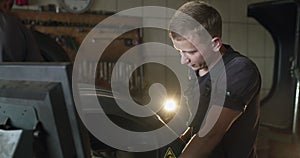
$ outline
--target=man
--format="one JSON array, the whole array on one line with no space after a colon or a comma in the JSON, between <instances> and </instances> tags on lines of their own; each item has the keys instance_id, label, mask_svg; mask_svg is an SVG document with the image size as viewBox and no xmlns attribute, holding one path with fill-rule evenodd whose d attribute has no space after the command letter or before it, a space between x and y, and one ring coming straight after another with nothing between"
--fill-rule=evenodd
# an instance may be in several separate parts
<instances>
[{"instance_id":1,"label":"man","mask_svg":"<svg viewBox=\"0 0 300 158\"><path fill-rule=\"evenodd\" d=\"M196 74L196 83L199 83L200 92L195 92L193 83L190 89L189 95L199 95L199 105L197 114L191 124L194 128L193 135L187 143L179 158L202 158L206 157L221 158L251 158L256 157L255 148L255 144L259 123L259 93L261 85L261 79L260 74L256 66L251 60L235 51L228 45L223 44L221 39L222 31L222 22L221 17L216 9L204 2L190 1L179 8L172 18L169 25L169 34L175 48L180 52L181 58L181 63L190 67ZM224 91L218 91L220 85L226 85ZM211 95L212 91L217 92L217 95ZM196 20L196 24L190 19ZM187 18L187 14L192 19ZM209 37L205 35L206 31ZM222 62L224 71L222 71ZM183 134L182 138L186 137Z\"/></svg>"},{"instance_id":2,"label":"man","mask_svg":"<svg viewBox=\"0 0 300 158\"><path fill-rule=\"evenodd\" d=\"M30 30L27 29L16 16L12 15L10 12L14 2L14 0L0 0L0 61L11 62L16 62L31 61L35 62L39 61L43 61L43 57L40 53L40 50Z\"/></svg>"}]
</instances>

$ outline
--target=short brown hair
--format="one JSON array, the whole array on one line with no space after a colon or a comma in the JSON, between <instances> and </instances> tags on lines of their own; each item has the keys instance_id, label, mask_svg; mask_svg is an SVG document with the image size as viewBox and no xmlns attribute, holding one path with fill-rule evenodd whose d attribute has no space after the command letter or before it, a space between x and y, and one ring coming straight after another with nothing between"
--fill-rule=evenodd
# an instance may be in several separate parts
<instances>
[{"instance_id":1,"label":"short brown hair","mask_svg":"<svg viewBox=\"0 0 300 158\"><path fill-rule=\"evenodd\" d=\"M188 32L189 31L197 29L196 27L200 27L197 23L198 26L189 26L190 24L188 23L186 18L182 18L184 17L182 13L189 16L194 19L204 27L209 34L213 37L220 37L221 39L222 31L222 20L220 15L218 11L214 8L205 2L201 1L192 1L186 3L177 10L170 21L169 26L169 34L172 39L181 38L183 37L176 32L178 31L184 34Z\"/></svg>"}]
</instances>

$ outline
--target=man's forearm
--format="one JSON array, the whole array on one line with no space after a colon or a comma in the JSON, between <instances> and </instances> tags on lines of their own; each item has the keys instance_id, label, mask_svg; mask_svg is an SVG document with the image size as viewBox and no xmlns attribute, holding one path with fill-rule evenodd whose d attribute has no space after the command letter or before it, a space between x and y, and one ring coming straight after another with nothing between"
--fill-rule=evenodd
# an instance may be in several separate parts
<instances>
[{"instance_id":1,"label":"man's forearm","mask_svg":"<svg viewBox=\"0 0 300 158\"><path fill-rule=\"evenodd\" d=\"M209 111L205 121L204 127L195 135L192 138L188 143L184 149L180 157L181 158L206 158L214 149L217 145L222 139L226 132L234 121L241 115L241 112L233 110L227 108L223 108L219 106L212 106L212 107ZM222 111L219 117L216 117L219 110L223 110Z\"/></svg>"},{"instance_id":2,"label":"man's forearm","mask_svg":"<svg viewBox=\"0 0 300 158\"><path fill-rule=\"evenodd\" d=\"M204 137L199 137L198 135L194 135L190 141L188 143L184 149L182 153L179 158L205 158L209 156L209 155L218 143L219 142L221 138L217 138L219 137L216 135L208 135Z\"/></svg>"}]
</instances>

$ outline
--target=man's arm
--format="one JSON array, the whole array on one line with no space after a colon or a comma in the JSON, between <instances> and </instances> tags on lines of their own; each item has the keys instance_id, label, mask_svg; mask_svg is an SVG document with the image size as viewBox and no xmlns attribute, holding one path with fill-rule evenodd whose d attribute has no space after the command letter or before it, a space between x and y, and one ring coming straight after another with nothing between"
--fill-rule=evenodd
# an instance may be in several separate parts
<instances>
[{"instance_id":1,"label":"man's arm","mask_svg":"<svg viewBox=\"0 0 300 158\"><path fill-rule=\"evenodd\" d=\"M182 153L179 158L203 158L207 157L210 153L216 146L221 140L226 132L231 126L234 121L242 114L242 112L224 107L218 106L212 106L208 113L207 112L207 116L205 120L205 125L201 128L199 132L193 136L184 149Z\"/></svg>"}]
</instances>

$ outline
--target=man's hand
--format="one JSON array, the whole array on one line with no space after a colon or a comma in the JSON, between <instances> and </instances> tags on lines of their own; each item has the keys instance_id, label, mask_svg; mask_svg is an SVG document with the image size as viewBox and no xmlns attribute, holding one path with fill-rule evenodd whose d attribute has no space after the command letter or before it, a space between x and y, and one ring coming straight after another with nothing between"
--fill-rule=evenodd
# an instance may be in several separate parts
<instances>
[{"instance_id":1,"label":"man's hand","mask_svg":"<svg viewBox=\"0 0 300 158\"><path fill-rule=\"evenodd\" d=\"M186 144L191 138L193 134L193 127L188 127L186 131L181 135L180 136L179 138Z\"/></svg>"}]
</instances>

